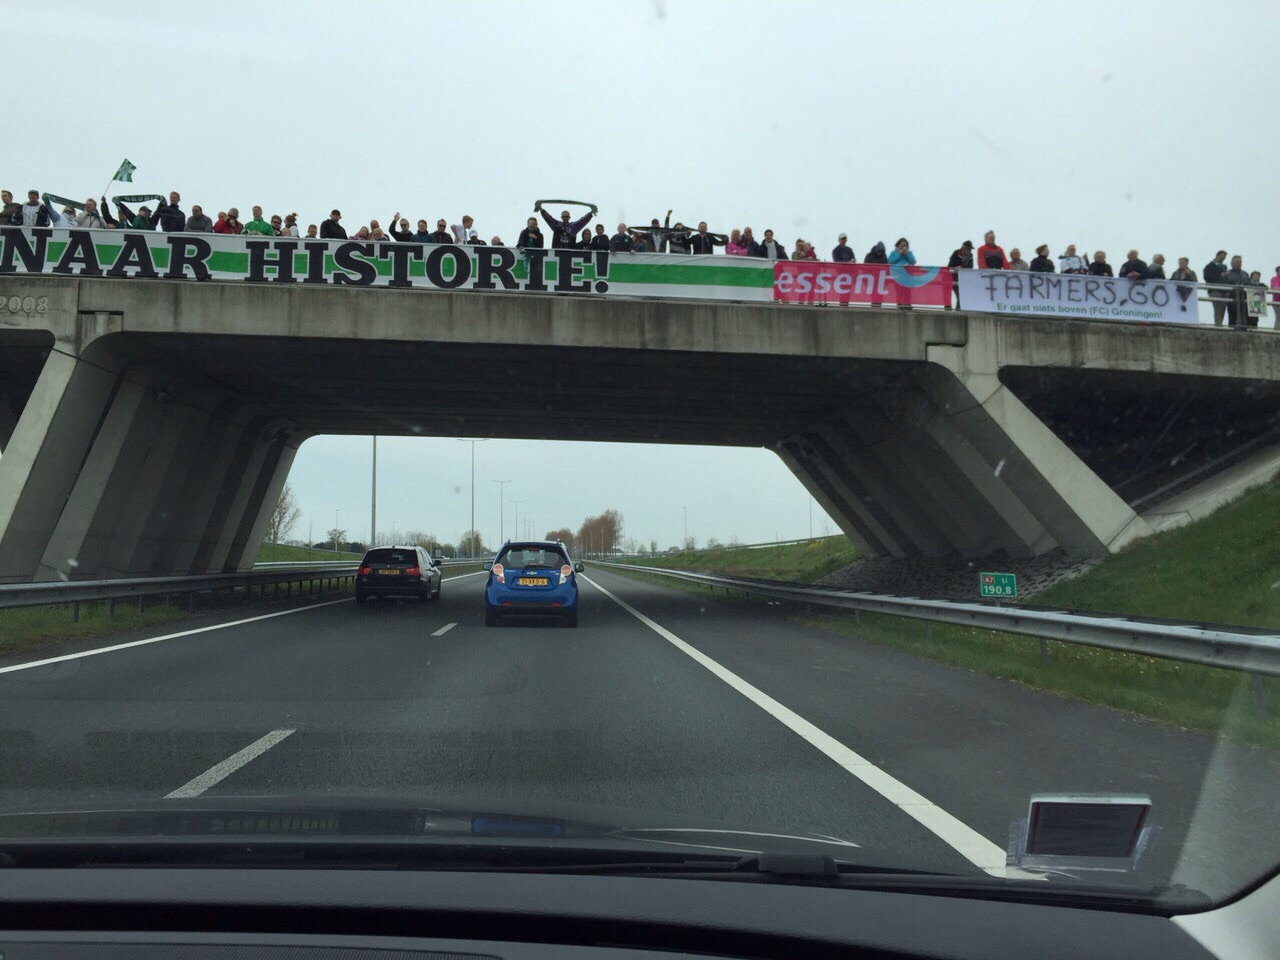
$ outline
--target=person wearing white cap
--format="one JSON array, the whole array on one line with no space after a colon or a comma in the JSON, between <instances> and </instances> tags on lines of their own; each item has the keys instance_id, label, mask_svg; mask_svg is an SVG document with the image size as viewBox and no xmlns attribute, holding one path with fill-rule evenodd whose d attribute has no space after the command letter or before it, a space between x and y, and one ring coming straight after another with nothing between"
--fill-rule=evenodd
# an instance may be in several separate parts
<instances>
[{"instance_id":1,"label":"person wearing white cap","mask_svg":"<svg viewBox=\"0 0 1280 960\"><path fill-rule=\"evenodd\" d=\"M838 238L838 244L832 249L832 261L837 262L856 262L856 258L852 250L847 244L847 234L841 233Z\"/></svg>"}]
</instances>

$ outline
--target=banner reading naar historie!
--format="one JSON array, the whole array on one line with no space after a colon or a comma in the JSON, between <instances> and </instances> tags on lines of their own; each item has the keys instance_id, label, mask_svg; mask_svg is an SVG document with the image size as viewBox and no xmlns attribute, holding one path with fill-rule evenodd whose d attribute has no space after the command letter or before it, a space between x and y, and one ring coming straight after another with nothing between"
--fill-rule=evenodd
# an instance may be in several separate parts
<instances>
[{"instance_id":1,"label":"banner reading naar historie!","mask_svg":"<svg viewBox=\"0 0 1280 960\"><path fill-rule=\"evenodd\" d=\"M1193 283L1156 280L1134 280L1083 275L1069 275L996 270L959 270L959 297L961 309L980 312L1094 319L1198 324L1197 286Z\"/></svg>"}]
</instances>

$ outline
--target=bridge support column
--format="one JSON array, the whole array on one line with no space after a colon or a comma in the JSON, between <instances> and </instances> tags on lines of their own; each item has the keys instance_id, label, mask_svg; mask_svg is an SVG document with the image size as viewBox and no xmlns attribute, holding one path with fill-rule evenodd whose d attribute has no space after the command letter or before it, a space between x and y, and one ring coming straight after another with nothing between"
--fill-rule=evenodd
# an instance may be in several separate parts
<instances>
[{"instance_id":1,"label":"bridge support column","mask_svg":"<svg viewBox=\"0 0 1280 960\"><path fill-rule=\"evenodd\" d=\"M189 492L181 486L197 457L201 442L211 428L211 414L199 405L205 398L185 398L160 404L159 422L144 460L122 504L101 571L103 577L141 576L150 573L164 534L174 516L190 508ZM167 570L163 572L175 575L187 572Z\"/></svg>"},{"instance_id":2,"label":"bridge support column","mask_svg":"<svg viewBox=\"0 0 1280 960\"><path fill-rule=\"evenodd\" d=\"M847 470L857 476L862 486L891 520L905 542L910 544L909 552L932 557L954 553L953 545L942 535L919 498L920 488L906 481L906 477L894 470L895 465L884 456L884 444L872 445L861 442L842 420L820 423L814 427L815 443L821 444L827 456L841 461Z\"/></svg>"},{"instance_id":3,"label":"bridge support column","mask_svg":"<svg viewBox=\"0 0 1280 960\"><path fill-rule=\"evenodd\" d=\"M33 582L107 410L120 383L123 364L106 340L89 342L79 356L70 348L51 351L0 458L0 582Z\"/></svg>"},{"instance_id":4,"label":"bridge support column","mask_svg":"<svg viewBox=\"0 0 1280 960\"><path fill-rule=\"evenodd\" d=\"M270 519L285 483L303 437L285 434L277 440L266 458L254 488L249 497L241 521L224 565L228 571L247 571L253 567L260 546L263 542Z\"/></svg>"},{"instance_id":5,"label":"bridge support column","mask_svg":"<svg viewBox=\"0 0 1280 960\"><path fill-rule=\"evenodd\" d=\"M929 346L930 365L919 369L916 380L944 414L946 426L966 439L988 469L1049 536L1037 538L1031 552L1039 553L1056 544L1075 556L1096 556L1117 551L1128 542L1150 532L1149 526L998 379L993 349L984 349L981 343L970 343L967 348Z\"/></svg>"},{"instance_id":6,"label":"bridge support column","mask_svg":"<svg viewBox=\"0 0 1280 960\"><path fill-rule=\"evenodd\" d=\"M804 428L778 446L786 462L808 487L824 492L823 505L865 553L878 556L985 556L999 551L1012 558L1037 556L1059 547L1074 556L1100 556L1149 531L1145 522L990 372L965 367L985 354L972 343L965 348L929 346L930 363L915 366L894 383L860 403Z\"/></svg>"},{"instance_id":7,"label":"bridge support column","mask_svg":"<svg viewBox=\"0 0 1280 960\"><path fill-rule=\"evenodd\" d=\"M153 575L185 575L203 572L196 564L197 555L206 541L216 507L225 487L233 482L232 466L246 429L245 421L250 414L242 403L226 402L212 410L206 430L201 433L192 456L188 460L175 459L174 488L162 495L162 501L176 503L162 526L147 571Z\"/></svg>"},{"instance_id":8,"label":"bridge support column","mask_svg":"<svg viewBox=\"0 0 1280 960\"><path fill-rule=\"evenodd\" d=\"M896 484L912 491L915 503L936 532L947 540L950 553L966 556L980 556L996 551L1007 543L1000 537L1001 525L977 510L954 510L958 491L964 490L964 479L928 434L918 429L906 434L897 433L879 408L859 408L843 415L844 427L880 459L887 474Z\"/></svg>"},{"instance_id":9,"label":"bridge support column","mask_svg":"<svg viewBox=\"0 0 1280 960\"><path fill-rule=\"evenodd\" d=\"M146 480L141 476L158 424L159 412L150 383L150 371L128 368L122 375L42 556L35 580L94 579L109 576L102 570L124 506L137 486Z\"/></svg>"},{"instance_id":10,"label":"bridge support column","mask_svg":"<svg viewBox=\"0 0 1280 960\"><path fill-rule=\"evenodd\" d=\"M832 506L828 512L834 517L839 517L843 529L847 525L861 531L860 548L873 556L906 556L910 551L900 531L896 529L874 497L843 469L847 465L834 463L807 436L800 434L787 439L781 446L792 452L792 460L803 472L800 476L825 491Z\"/></svg>"},{"instance_id":11,"label":"bridge support column","mask_svg":"<svg viewBox=\"0 0 1280 960\"><path fill-rule=\"evenodd\" d=\"M7 447L17 425L19 414L15 398L11 397L6 390L0 389L0 456Z\"/></svg>"},{"instance_id":12,"label":"bridge support column","mask_svg":"<svg viewBox=\"0 0 1280 960\"><path fill-rule=\"evenodd\" d=\"M834 519L844 533L857 547L860 553L867 555L875 555L872 538L868 530L852 514L851 509L822 482L798 445L792 442L780 442L773 448L775 453L791 470L828 515Z\"/></svg>"},{"instance_id":13,"label":"bridge support column","mask_svg":"<svg viewBox=\"0 0 1280 960\"><path fill-rule=\"evenodd\" d=\"M209 477L215 488L207 521L192 559L191 572L197 574L222 572L232 539L242 516L251 487L261 469L271 438L265 431L269 428L270 418L263 416L253 416L235 434L233 448Z\"/></svg>"}]
</instances>

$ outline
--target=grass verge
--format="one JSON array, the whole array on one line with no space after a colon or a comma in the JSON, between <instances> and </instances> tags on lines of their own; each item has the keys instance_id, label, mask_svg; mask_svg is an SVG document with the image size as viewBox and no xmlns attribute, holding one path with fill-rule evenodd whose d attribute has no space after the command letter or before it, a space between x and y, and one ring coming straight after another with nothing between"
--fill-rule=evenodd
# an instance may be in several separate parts
<instances>
[{"instance_id":1,"label":"grass verge","mask_svg":"<svg viewBox=\"0 0 1280 960\"><path fill-rule=\"evenodd\" d=\"M181 606L163 604L147 607L140 613L135 606L118 605L113 615L109 613L107 604L81 604L79 621L73 620L70 605L12 609L0 611L0 653L23 649L49 642L123 632L143 627L156 626L187 619L194 616Z\"/></svg>"},{"instance_id":2,"label":"grass verge","mask_svg":"<svg viewBox=\"0 0 1280 960\"><path fill-rule=\"evenodd\" d=\"M337 552L307 547L300 547L281 544L263 543L256 558L256 563L292 561L302 562L313 561L358 560L362 558L362 554L343 551Z\"/></svg>"},{"instance_id":3,"label":"grass verge","mask_svg":"<svg viewBox=\"0 0 1280 960\"><path fill-rule=\"evenodd\" d=\"M1077 579L1062 582L1036 595L1034 603L1171 618L1266 627L1280 627L1280 484L1273 483L1253 491L1198 522L1136 541L1120 553L1109 557Z\"/></svg>"},{"instance_id":4,"label":"grass verge","mask_svg":"<svg viewBox=\"0 0 1280 960\"><path fill-rule=\"evenodd\" d=\"M643 558L625 561L633 564L691 571L809 583L854 561L858 556L856 548L846 537L829 537L807 542L770 547L746 548L738 547L660 555L652 558Z\"/></svg>"}]
</instances>

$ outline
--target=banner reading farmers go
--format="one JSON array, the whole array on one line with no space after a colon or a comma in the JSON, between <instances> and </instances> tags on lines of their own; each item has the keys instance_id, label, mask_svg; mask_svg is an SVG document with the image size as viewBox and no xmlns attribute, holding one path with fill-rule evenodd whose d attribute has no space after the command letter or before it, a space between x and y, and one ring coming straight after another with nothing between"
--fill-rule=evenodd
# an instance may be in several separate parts
<instances>
[{"instance_id":1,"label":"banner reading farmers go","mask_svg":"<svg viewBox=\"0 0 1280 960\"><path fill-rule=\"evenodd\" d=\"M992 313L1158 322L1198 323L1197 287L1194 283L1154 280L1134 280L1083 275L1061 275L1016 271L960 270L959 275L959 295L961 309Z\"/></svg>"},{"instance_id":2,"label":"banner reading farmers go","mask_svg":"<svg viewBox=\"0 0 1280 960\"><path fill-rule=\"evenodd\" d=\"M910 267L898 265L834 263L807 261L776 261L773 268L775 300L789 302L891 304L919 306L949 306L951 302L951 277L947 269L935 267Z\"/></svg>"}]
</instances>

